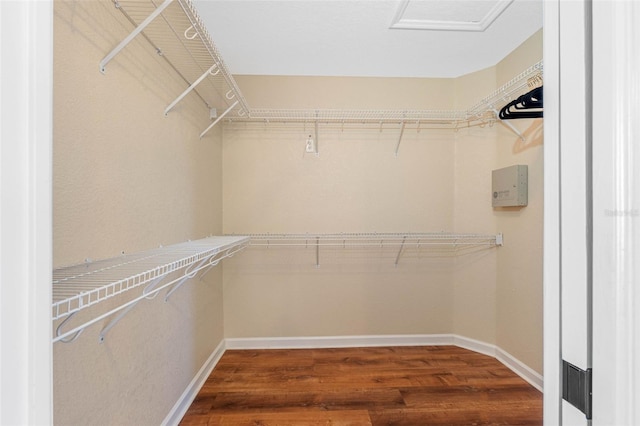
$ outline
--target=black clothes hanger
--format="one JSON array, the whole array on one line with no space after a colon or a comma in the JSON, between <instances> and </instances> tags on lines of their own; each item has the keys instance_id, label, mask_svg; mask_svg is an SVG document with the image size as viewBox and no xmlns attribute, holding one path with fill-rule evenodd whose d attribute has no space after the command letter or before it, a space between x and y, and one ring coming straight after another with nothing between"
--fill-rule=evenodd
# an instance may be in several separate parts
<instances>
[{"instance_id":1,"label":"black clothes hanger","mask_svg":"<svg viewBox=\"0 0 640 426\"><path fill-rule=\"evenodd\" d=\"M538 118L543 117L543 87L538 87L523 95L503 107L499 113L499 118L503 120L511 119L532 118Z\"/></svg>"}]
</instances>

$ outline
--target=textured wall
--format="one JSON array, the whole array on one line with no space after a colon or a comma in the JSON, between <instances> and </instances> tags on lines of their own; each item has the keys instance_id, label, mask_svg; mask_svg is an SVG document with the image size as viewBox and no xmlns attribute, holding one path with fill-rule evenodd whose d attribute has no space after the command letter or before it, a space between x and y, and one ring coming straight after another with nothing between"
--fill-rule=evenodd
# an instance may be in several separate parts
<instances>
[{"instance_id":1,"label":"textured wall","mask_svg":"<svg viewBox=\"0 0 640 426\"><path fill-rule=\"evenodd\" d=\"M394 154L399 134L399 125L368 128L319 124L319 156L303 154L305 138L314 132L312 124L274 125L227 126L224 135L224 229L226 233L318 233L451 231L453 210L452 131L406 129L397 158ZM403 258L394 268L396 250L320 250L320 268L315 268L315 251L311 249L267 249L253 248L225 264L225 331L227 337L303 336L426 333L445 333L451 329L451 259L423 254L423 259ZM451 107L451 80L242 76L237 79L250 105L269 106L383 109Z\"/></svg>"},{"instance_id":2,"label":"textured wall","mask_svg":"<svg viewBox=\"0 0 640 426\"><path fill-rule=\"evenodd\" d=\"M99 62L132 28L110 0L98 1L55 1L54 6L54 132L53 183L54 263L56 267L82 262L86 258L99 259L203 237L221 232L221 141L219 129L200 141L197 135L208 125L208 110L200 100L189 97L165 118L163 108L186 87L144 39L137 38L109 64L104 75L99 72ZM98 343L98 334L107 321L89 327L75 343L54 343L54 422L61 425L118 424L157 425L163 420L193 377L222 339L223 333L221 268L214 268L202 282L187 283L165 304L162 297L143 301L109 332L103 345ZM69 325L79 324L78 317Z\"/></svg>"},{"instance_id":3,"label":"textured wall","mask_svg":"<svg viewBox=\"0 0 640 426\"><path fill-rule=\"evenodd\" d=\"M542 374L543 322L542 263L543 229L543 119L521 119L509 121L526 137L524 143L512 132L502 126L498 127L496 150L496 169L516 164L528 164L528 206L523 208L502 208L493 210L497 228L505 234L505 246L498 251L497 264L496 323L496 344L538 372ZM497 84L501 85L534 63L542 59L542 31L539 31L496 66Z\"/></svg>"}]
</instances>

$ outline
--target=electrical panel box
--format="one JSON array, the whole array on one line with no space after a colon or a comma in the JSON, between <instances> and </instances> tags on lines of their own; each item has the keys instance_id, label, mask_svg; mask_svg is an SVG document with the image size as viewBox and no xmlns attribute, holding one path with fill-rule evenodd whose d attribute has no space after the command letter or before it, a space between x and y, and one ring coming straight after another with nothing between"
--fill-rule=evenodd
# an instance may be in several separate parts
<instances>
[{"instance_id":1,"label":"electrical panel box","mask_svg":"<svg viewBox=\"0 0 640 426\"><path fill-rule=\"evenodd\" d=\"M528 165L516 165L492 171L492 207L509 207L518 206L516 207L526 206L528 202Z\"/></svg>"}]
</instances>

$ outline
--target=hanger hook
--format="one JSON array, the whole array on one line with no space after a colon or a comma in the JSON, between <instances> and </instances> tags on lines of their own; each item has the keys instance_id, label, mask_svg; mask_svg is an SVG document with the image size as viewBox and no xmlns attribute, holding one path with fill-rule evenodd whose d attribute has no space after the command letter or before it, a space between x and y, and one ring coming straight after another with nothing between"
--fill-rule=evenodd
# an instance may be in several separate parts
<instances>
[{"instance_id":1,"label":"hanger hook","mask_svg":"<svg viewBox=\"0 0 640 426\"><path fill-rule=\"evenodd\" d=\"M184 32L184 37L189 40L193 40L198 34L196 30L195 32L193 25L189 26ZM188 35L189 30L193 30L193 34L192 35Z\"/></svg>"}]
</instances>

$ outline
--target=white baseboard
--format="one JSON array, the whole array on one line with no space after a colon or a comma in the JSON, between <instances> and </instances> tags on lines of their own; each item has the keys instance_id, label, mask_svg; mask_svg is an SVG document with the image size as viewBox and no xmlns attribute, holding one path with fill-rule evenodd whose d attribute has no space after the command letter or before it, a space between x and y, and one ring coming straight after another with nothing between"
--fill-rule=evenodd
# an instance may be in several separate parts
<instances>
[{"instance_id":1,"label":"white baseboard","mask_svg":"<svg viewBox=\"0 0 640 426\"><path fill-rule=\"evenodd\" d=\"M293 337L273 338L226 338L226 349L293 349L359 347L394 346L418 346L453 345L474 351L495 358L517 374L537 389L542 392L543 388L543 377L526 365L499 347L488 343L453 334L435 334L431 335L384 335L362 336Z\"/></svg>"},{"instance_id":2,"label":"white baseboard","mask_svg":"<svg viewBox=\"0 0 640 426\"><path fill-rule=\"evenodd\" d=\"M323 348L362 347L393 346L420 346L449 345L453 344L452 335L442 334L436 334L432 335L385 335L351 336L294 337L274 338L230 338L226 339L226 349L290 349Z\"/></svg>"},{"instance_id":3,"label":"white baseboard","mask_svg":"<svg viewBox=\"0 0 640 426\"><path fill-rule=\"evenodd\" d=\"M177 426L192 403L205 382L224 353L225 349L225 340L223 340L216 348L205 362L196 375L191 381L187 387L162 423L163 426Z\"/></svg>"},{"instance_id":4,"label":"white baseboard","mask_svg":"<svg viewBox=\"0 0 640 426\"><path fill-rule=\"evenodd\" d=\"M516 358L501 348L487 343L462 336L454 335L454 345L493 357L495 358L541 392L543 391L543 376L538 373Z\"/></svg>"},{"instance_id":5,"label":"white baseboard","mask_svg":"<svg viewBox=\"0 0 640 426\"><path fill-rule=\"evenodd\" d=\"M496 353L495 358L513 371L541 392L543 392L543 376L538 373L519 360L500 348L496 347Z\"/></svg>"}]
</instances>

